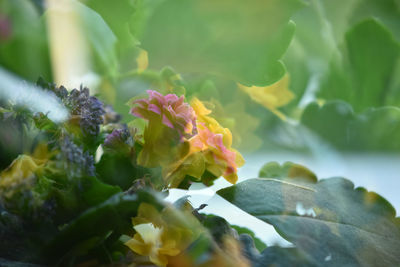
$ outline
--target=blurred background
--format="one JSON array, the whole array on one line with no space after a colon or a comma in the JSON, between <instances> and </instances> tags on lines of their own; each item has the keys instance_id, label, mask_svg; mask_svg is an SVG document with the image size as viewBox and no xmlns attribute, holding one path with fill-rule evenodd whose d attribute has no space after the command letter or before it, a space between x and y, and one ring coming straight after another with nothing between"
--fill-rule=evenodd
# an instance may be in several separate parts
<instances>
[{"instance_id":1,"label":"blurred background","mask_svg":"<svg viewBox=\"0 0 400 267\"><path fill-rule=\"evenodd\" d=\"M400 210L400 197L396 194L400 184L400 0L173 0L80 0L0 0L0 103L11 101L36 111L49 112L53 121L62 121L67 115L61 105L34 85L39 77L71 89L83 84L122 115L124 122L132 121L126 101L151 89L166 93L185 94L187 100L195 96L204 101L213 111L212 115L233 133L234 145L244 156L247 162L239 174L240 180L256 177L263 164L272 161L283 162L290 161L304 165L314 171L320 179L335 176L343 176L353 181L356 186L362 186L387 198L396 209ZM1 168L7 167L15 156L29 149L29 136L21 136L18 125L10 125L2 121L0 127ZM192 200L195 204L209 202L215 190L230 185L220 178L211 189L194 188ZM206 207L205 212L223 213L223 204ZM238 217L232 208L223 217ZM178 196L187 192L171 192L171 199ZM259 236L268 236L260 230L254 229Z\"/></svg>"}]
</instances>

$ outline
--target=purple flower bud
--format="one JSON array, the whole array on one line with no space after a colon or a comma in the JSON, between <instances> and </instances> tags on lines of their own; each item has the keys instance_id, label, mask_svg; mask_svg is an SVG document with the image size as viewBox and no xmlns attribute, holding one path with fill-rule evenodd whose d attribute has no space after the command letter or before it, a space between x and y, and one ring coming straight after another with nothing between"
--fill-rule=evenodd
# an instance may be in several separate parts
<instances>
[{"instance_id":1,"label":"purple flower bud","mask_svg":"<svg viewBox=\"0 0 400 267\"><path fill-rule=\"evenodd\" d=\"M106 138L104 142L104 146L111 148L116 148L124 145L127 144L128 140L130 136L129 130L126 128L122 128L124 129L114 129L111 134L109 134Z\"/></svg>"}]
</instances>

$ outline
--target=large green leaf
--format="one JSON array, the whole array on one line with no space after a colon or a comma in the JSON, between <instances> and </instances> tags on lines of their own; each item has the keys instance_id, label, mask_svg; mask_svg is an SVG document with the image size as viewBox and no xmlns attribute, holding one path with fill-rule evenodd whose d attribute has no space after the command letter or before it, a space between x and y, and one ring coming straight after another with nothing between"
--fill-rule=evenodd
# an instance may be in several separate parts
<instances>
[{"instance_id":1,"label":"large green leaf","mask_svg":"<svg viewBox=\"0 0 400 267\"><path fill-rule=\"evenodd\" d=\"M354 5L354 9L352 14L349 18L350 23L353 25L369 17L372 17L377 19L385 25L393 34L397 41L400 41L400 22L399 18L400 14L400 2L397 0L378 0L380 1L372 0L365 0L361 1L358 1L358 5ZM333 0L330 0L331 4L328 8L332 7L332 6L337 4L337 1ZM340 12L340 7L335 9Z\"/></svg>"},{"instance_id":2,"label":"large green leaf","mask_svg":"<svg viewBox=\"0 0 400 267\"><path fill-rule=\"evenodd\" d=\"M322 266L396 266L400 264L400 256L398 252L400 248L400 221L395 216L395 210L387 201L380 196L363 188L354 189L354 185L348 180L341 178L323 179L316 183L308 182L303 179L279 177L275 178L267 178L251 179L230 187L218 191L219 195L248 213L274 226L281 235L295 245L301 254L309 259L308 264Z\"/></svg>"},{"instance_id":3,"label":"large green leaf","mask_svg":"<svg viewBox=\"0 0 400 267\"><path fill-rule=\"evenodd\" d=\"M282 1L274 0L263 1L257 0L246 2L238 0L231 1L193 0L171 0L162 2L158 5L152 6L151 12L147 12L145 27L137 30L142 45L149 53L150 67L160 68L166 65L171 65L181 73L190 72L197 72L221 74L238 82L246 84L267 85L279 80L285 74L285 69L280 60L291 40L294 32L294 23L288 21L290 16L304 4L299 0Z\"/></svg>"},{"instance_id":4,"label":"large green leaf","mask_svg":"<svg viewBox=\"0 0 400 267\"><path fill-rule=\"evenodd\" d=\"M134 6L133 1L129 0L114 1L102 0L91 0L87 1L81 1L86 5L98 13L104 20L116 36L119 42L125 43L127 45L134 43L133 37L130 33L129 26L129 21L134 12Z\"/></svg>"},{"instance_id":5,"label":"large green leaf","mask_svg":"<svg viewBox=\"0 0 400 267\"><path fill-rule=\"evenodd\" d=\"M370 107L379 107L389 104L400 105L400 84L397 77L400 73L400 68L396 68L400 61L400 44L394 38L390 31L375 19L368 19L358 24L346 34L345 45L344 51L333 58L326 76L323 80L319 94L319 96L325 99L341 99L350 103L356 111L362 111Z\"/></svg>"},{"instance_id":6,"label":"large green leaf","mask_svg":"<svg viewBox=\"0 0 400 267\"><path fill-rule=\"evenodd\" d=\"M333 58L336 64L341 64L340 57L346 61L348 55L345 49L340 49L341 45L346 44L346 33L353 27L363 21L374 18L385 30L389 34L399 42L400 40L400 6L398 0L314 0L309 2L309 5L295 14L292 18L297 26L294 38L284 58L284 62L288 70L292 77L291 82L291 89L295 92L297 96L301 96L305 90L306 86L305 80L308 81L311 77L314 83L320 80L321 74L328 75L332 72L339 71L334 69L335 66L329 66L329 63ZM391 51L385 51L384 44L386 39L380 39L383 35L377 35L372 38L368 37L374 33L370 32L368 35L362 36L360 40L370 38L372 40L371 44L367 42L361 45L364 47L373 47L374 43L381 42L382 46L378 52L374 54L370 54L362 60L369 58L375 60L382 55L382 59L378 58L376 62L380 64L385 61L385 56ZM349 72L357 69L343 70L344 75L349 75ZM363 68L376 68L375 62L372 66L363 66ZM344 91L338 84L338 88L334 90ZM397 78L397 83L393 83L391 88L395 88L395 84L399 84ZM378 73L372 76L375 76L382 71L375 69ZM393 74L391 78L396 78ZM387 83L385 87L390 86ZM333 84L337 84L335 80Z\"/></svg>"},{"instance_id":7,"label":"large green leaf","mask_svg":"<svg viewBox=\"0 0 400 267\"><path fill-rule=\"evenodd\" d=\"M373 151L400 151L400 109L395 107L391 107L371 108L360 114L355 114L352 108L349 104L339 101L332 101L320 106L316 103L312 103L306 107L301 119L301 123L310 129L325 141L339 149L344 150Z\"/></svg>"}]
</instances>

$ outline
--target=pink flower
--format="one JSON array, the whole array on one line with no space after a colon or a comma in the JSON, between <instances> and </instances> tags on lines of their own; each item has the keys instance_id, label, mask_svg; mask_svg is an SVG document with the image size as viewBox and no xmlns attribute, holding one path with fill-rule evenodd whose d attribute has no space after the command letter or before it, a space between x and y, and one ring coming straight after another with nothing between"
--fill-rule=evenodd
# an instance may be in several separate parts
<instances>
[{"instance_id":1,"label":"pink flower","mask_svg":"<svg viewBox=\"0 0 400 267\"><path fill-rule=\"evenodd\" d=\"M195 113L190 105L184 102L184 96L179 97L174 94L163 95L156 91L151 90L147 90L149 97L146 99L140 99L133 102L134 106L131 110L132 115L148 120L150 122L160 122L164 125L172 129L174 129L179 133L180 137L189 137L193 135L195 131L195 124L196 118Z\"/></svg>"}]
</instances>

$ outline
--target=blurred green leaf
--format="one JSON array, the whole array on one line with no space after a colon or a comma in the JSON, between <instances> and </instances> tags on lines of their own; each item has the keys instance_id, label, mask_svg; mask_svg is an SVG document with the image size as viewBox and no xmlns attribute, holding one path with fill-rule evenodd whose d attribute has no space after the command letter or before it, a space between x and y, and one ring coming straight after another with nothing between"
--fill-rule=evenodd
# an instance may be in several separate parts
<instances>
[{"instance_id":1,"label":"blurred green leaf","mask_svg":"<svg viewBox=\"0 0 400 267\"><path fill-rule=\"evenodd\" d=\"M325 141L337 148L343 150L372 151L391 151L395 152L400 151L400 109L395 107L391 107L371 108L360 114L355 114L351 106L345 102L337 101L332 101L323 105L322 107L315 103L309 104L304 111L301 119L301 123L312 131Z\"/></svg>"},{"instance_id":2,"label":"blurred green leaf","mask_svg":"<svg viewBox=\"0 0 400 267\"><path fill-rule=\"evenodd\" d=\"M169 64L181 72L199 72L220 74L246 85L257 85L261 86L274 83L284 75L285 69L280 59L286 50L292 38L295 25L288 20L295 11L303 6L303 2L299 0L282 1L272 0L264 1L254 0L250 3L237 0L229 1L170 0L165 1L154 7L142 29L137 31L143 48L148 51L150 67L159 68Z\"/></svg>"},{"instance_id":3,"label":"blurred green leaf","mask_svg":"<svg viewBox=\"0 0 400 267\"><path fill-rule=\"evenodd\" d=\"M276 162L269 162L264 165L259 172L259 177L270 178L284 178L288 177L293 179L294 177L303 179L310 182L316 182L317 178L315 174L307 168L301 165L294 163L290 162L286 162L282 165Z\"/></svg>"},{"instance_id":4,"label":"blurred green leaf","mask_svg":"<svg viewBox=\"0 0 400 267\"><path fill-rule=\"evenodd\" d=\"M39 76L44 76L47 80L51 80L51 70L45 23L40 17L38 12L31 1L19 0L5 0L0 2L0 17L2 18L3 28L8 27L9 36L0 36L0 65L9 70L30 81L35 82Z\"/></svg>"},{"instance_id":5,"label":"blurred green leaf","mask_svg":"<svg viewBox=\"0 0 400 267\"><path fill-rule=\"evenodd\" d=\"M130 18L134 12L134 6L133 1L129 0L112 1L104 0L90 0L86 1L81 1L86 5L92 9L100 15L118 39L118 42L122 43L128 46L134 44L133 36L131 35L129 27Z\"/></svg>"},{"instance_id":6,"label":"blurred green leaf","mask_svg":"<svg viewBox=\"0 0 400 267\"><path fill-rule=\"evenodd\" d=\"M109 153L105 152L100 161L96 165L96 171L97 169L99 179L108 184L113 185L117 185L124 190L129 189L132 185L135 180L141 178L145 177L145 175L150 175L150 171L140 166L136 165L130 157L130 155L124 154L122 155Z\"/></svg>"},{"instance_id":7,"label":"blurred green leaf","mask_svg":"<svg viewBox=\"0 0 400 267\"><path fill-rule=\"evenodd\" d=\"M123 73L135 69L137 66L136 61L139 51L137 47L138 42L132 34L130 29L135 26L131 23L134 18L135 12L140 14L141 10L138 1L126 0L113 1L105 0L92 0L86 1L80 0L86 5L98 13L104 20L115 36L116 40L115 46L118 63L119 71Z\"/></svg>"},{"instance_id":8,"label":"blurred green leaf","mask_svg":"<svg viewBox=\"0 0 400 267\"><path fill-rule=\"evenodd\" d=\"M294 38L284 58L284 62L287 67L289 73L292 77L291 84L291 90L295 92L300 99L306 88L307 82L320 80L321 74L326 75L332 72L341 71L339 66L337 66L338 70L332 69L329 63L333 57L335 62L331 64L341 64L340 56L345 62L349 54L340 46L346 42L346 34L351 28L364 21L374 19L399 42L400 40L400 6L398 0L312 0L307 7L297 12L292 18L297 26ZM382 48L373 54L369 54L367 58L371 56L374 60L381 55L381 49L384 56L391 52L389 51L384 51L383 45ZM397 78L397 83L391 85L385 84L386 87L397 88L398 93L399 83ZM343 70L344 75L350 75L349 72L358 70L356 68ZM334 90L342 91L341 84L334 82L332 86L338 85ZM372 40L372 43L383 42L386 40ZM369 43L364 43L363 47L371 47ZM391 72L399 73L399 71L392 70ZM381 37L375 35L372 39ZM399 63L397 63L397 68L400 68ZM392 75L393 80L397 75ZM369 36L363 36L364 40ZM369 66L372 71L373 66Z\"/></svg>"},{"instance_id":9,"label":"blurred green leaf","mask_svg":"<svg viewBox=\"0 0 400 267\"><path fill-rule=\"evenodd\" d=\"M362 1L358 1L358 4L354 6L354 10L352 16L349 17L349 21L353 25L361 21L372 17L376 19L385 25L385 27L389 29L397 40L400 43L400 19L399 21L400 13L400 2L397 0L378 0L380 1L372 0L364 0ZM331 6L337 4L337 1L331 0ZM339 10L341 9L337 8L338 12Z\"/></svg>"},{"instance_id":10,"label":"blurred green leaf","mask_svg":"<svg viewBox=\"0 0 400 267\"><path fill-rule=\"evenodd\" d=\"M274 226L281 235L296 246L298 250L310 259L310 264L320 266L395 266L400 264L400 257L398 253L400 246L400 224L399 219L395 217L395 210L384 198L363 188L355 188L350 181L343 178L330 178L314 183L295 178L286 178L279 179L260 178L247 180L234 186L219 190L218 194L233 204L252 215Z\"/></svg>"},{"instance_id":11,"label":"blurred green leaf","mask_svg":"<svg viewBox=\"0 0 400 267\"><path fill-rule=\"evenodd\" d=\"M49 262L56 260L60 260L62 256L69 252L71 248L75 247L80 243L95 237L102 237L110 232L116 231L121 233L125 230L131 228L130 218L135 216L139 205L143 202L147 202L153 204L157 207L162 207L161 203L155 196L148 192L144 191L139 191L135 194L130 195L122 193L116 194L105 201L91 208L84 212L77 218L64 227L50 242L46 244L43 253L44 258Z\"/></svg>"},{"instance_id":12,"label":"blurred green leaf","mask_svg":"<svg viewBox=\"0 0 400 267\"><path fill-rule=\"evenodd\" d=\"M118 186L105 184L95 177L86 177L79 182L79 186L82 191L82 196L80 204L81 206L84 202L88 207L90 207L97 205L101 203L113 195L122 191Z\"/></svg>"},{"instance_id":13,"label":"blurred green leaf","mask_svg":"<svg viewBox=\"0 0 400 267\"><path fill-rule=\"evenodd\" d=\"M363 111L367 108L372 107L379 107L391 103L396 105L400 104L400 95L397 93L397 99L393 99L392 91L400 91L400 84L391 82L400 75L400 69L395 67L400 61L400 44L394 40L393 35L380 23L374 19L370 19L360 23L350 30L346 35L346 47L342 54L335 57L331 63L329 71L323 80L320 91L318 95L325 99L341 99L350 103L356 111Z\"/></svg>"},{"instance_id":14,"label":"blurred green leaf","mask_svg":"<svg viewBox=\"0 0 400 267\"><path fill-rule=\"evenodd\" d=\"M102 67L106 73L115 73L117 66L117 59L116 54L115 47L117 40L114 34L106 23L103 19L98 13L82 4L76 2L76 6L79 13L83 21L83 29L88 39L90 45L94 52L95 57L100 63Z\"/></svg>"}]
</instances>

